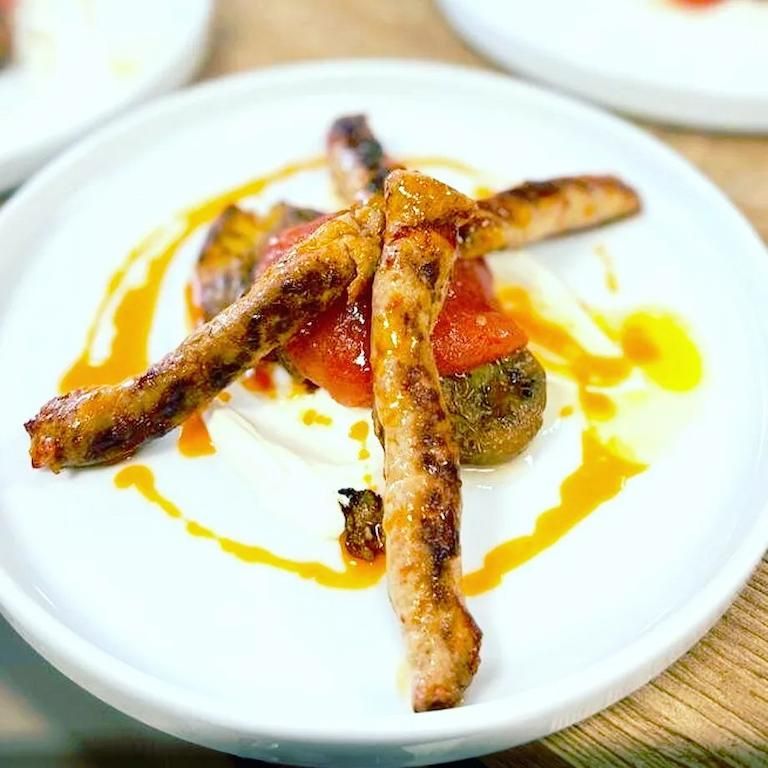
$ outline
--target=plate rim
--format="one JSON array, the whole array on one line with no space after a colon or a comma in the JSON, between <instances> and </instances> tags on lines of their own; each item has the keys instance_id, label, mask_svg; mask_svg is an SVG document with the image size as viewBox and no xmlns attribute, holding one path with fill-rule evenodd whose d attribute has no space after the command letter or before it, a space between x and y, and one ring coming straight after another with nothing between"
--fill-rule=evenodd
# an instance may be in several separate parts
<instances>
[{"instance_id":1,"label":"plate rim","mask_svg":"<svg viewBox=\"0 0 768 768\"><path fill-rule=\"evenodd\" d=\"M80 117L74 127L52 128L45 136L30 140L19 141L11 152L0 157L0 191L10 189L21 183L33 173L41 168L69 143L103 125L112 118L142 102L159 97L165 92L186 83L201 67L208 53L208 42L213 16L213 0L194 0L189 5L189 15L194 23L188 37L176 39L164 67L146 73L125 93L120 98L108 100L94 115L85 118ZM19 66L11 61L11 70L15 71Z\"/></svg>"},{"instance_id":2,"label":"plate rim","mask_svg":"<svg viewBox=\"0 0 768 768\"><path fill-rule=\"evenodd\" d=\"M509 39L503 39L481 19L465 17L462 12L469 8L465 0L436 0L442 15L453 31L474 50L515 76L519 74L532 78L538 83L587 100L609 109L617 110L641 118L686 128L740 134L761 134L768 130L768 90L764 96L733 96L723 93L718 95L701 88L694 89L659 83L637 75L624 77L544 51L513 33Z\"/></svg>"},{"instance_id":3,"label":"plate rim","mask_svg":"<svg viewBox=\"0 0 768 768\"><path fill-rule=\"evenodd\" d=\"M637 689L682 655L719 619L768 549L768 498L736 550L684 605L667 615L620 650L582 670L552 683L512 696L441 712L405 713L376 721L317 717L310 723L292 724L285 719L249 718L240 705L195 693L136 668L97 647L26 596L0 563L0 609L13 627L48 661L91 693L150 725L181 717L201 728L297 743L311 742L337 748L408 743L507 734L513 744L515 728L542 736L593 714ZM0 209L0 243L20 223L50 185L66 180L90 154L120 141L120 137L158 119L191 109L217 95L283 85L299 80L365 76L413 77L494 85L519 98L547 102L563 113L580 115L653 151L708 196L732 222L734 240L744 264L754 269L768 295L768 268L764 245L747 220L713 184L674 151L639 128L600 109L496 72L428 61L404 59L341 59L287 64L208 81L146 105L95 131L40 171ZM760 318L762 342L768 345L768 312ZM761 447L768 437L764 428Z\"/></svg>"}]
</instances>

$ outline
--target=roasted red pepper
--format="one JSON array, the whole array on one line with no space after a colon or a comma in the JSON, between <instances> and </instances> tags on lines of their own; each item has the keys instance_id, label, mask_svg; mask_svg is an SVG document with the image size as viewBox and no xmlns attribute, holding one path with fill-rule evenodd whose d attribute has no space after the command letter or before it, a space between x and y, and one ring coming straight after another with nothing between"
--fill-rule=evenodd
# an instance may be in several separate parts
<instances>
[{"instance_id":1,"label":"roasted red pepper","mask_svg":"<svg viewBox=\"0 0 768 768\"><path fill-rule=\"evenodd\" d=\"M464 372L481 365L509 355L526 344L527 339L515 322L498 308L494 297L491 272L483 259L457 261L444 305L432 334L433 347L438 370L443 375ZM371 290L369 285L352 303L345 296L302 329L287 346L285 352L295 369L315 384L326 389L336 401L349 406L370 406L372 401L372 382L369 358L370 342ZM327 216L284 232L271 243L262 262L265 267L295 242L311 233Z\"/></svg>"}]
</instances>

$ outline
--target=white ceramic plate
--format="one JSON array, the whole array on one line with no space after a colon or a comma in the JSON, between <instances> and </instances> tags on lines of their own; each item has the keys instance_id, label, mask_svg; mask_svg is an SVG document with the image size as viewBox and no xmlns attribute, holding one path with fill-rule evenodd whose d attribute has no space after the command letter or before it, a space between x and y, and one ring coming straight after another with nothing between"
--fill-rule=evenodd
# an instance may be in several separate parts
<instances>
[{"instance_id":1,"label":"white ceramic plate","mask_svg":"<svg viewBox=\"0 0 768 768\"><path fill-rule=\"evenodd\" d=\"M50 0L19 0L15 35L16 63L0 72L0 191L18 184L91 125L123 108L181 85L194 75L205 54L210 0L176 0L160 3L149 0L127 3L100 0L90 3L57 3Z\"/></svg>"},{"instance_id":2,"label":"white ceramic plate","mask_svg":"<svg viewBox=\"0 0 768 768\"><path fill-rule=\"evenodd\" d=\"M500 76L435 65L392 62L345 62L285 67L207 84L151 105L98 132L37 176L0 213L1 290L0 345L0 603L11 623L53 664L96 695L147 723L189 740L247 755L308 764L420 764L497 750L555 731L608 705L653 677L695 642L726 608L762 554L768 539L766 507L766 253L753 231L717 190L668 149L616 118ZM59 377L81 350L84 332L110 275L133 245L184 207L289 162L322 151L325 128L334 115L365 110L394 155L448 155L487 170L494 183L589 171L616 171L637 185L647 205L642 216L613 227L540 246L526 260L541 265L580 299L599 307L667 306L686 320L704 356L706 373L688 420L662 445L651 467L556 545L508 576L501 587L469 602L486 635L481 669L463 708L414 716L397 681L402 649L383 586L359 592L335 591L270 568L243 564L185 530L135 493L114 488L115 467L54 475L29 469L24 423L54 391ZM362 473L344 430L359 414L338 415L341 433L301 427L296 405L266 402L250 410L263 438L227 436L217 456L188 460L177 455L173 434L136 457L155 471L159 488L191 517L232 537L266 546L283 555L338 564L337 482L359 484ZM548 413L548 427L526 455L496 474L465 473L464 567L475 569L490 546L530 529L539 513L557 501L560 481L578 463L580 419L561 421ZM165 280L151 350L156 357L184 335L182 290L204 230L182 248ZM294 177L251 201L259 209L278 197L329 207L328 179L319 171ZM593 248L598 243L611 250L622 292L608 295ZM294 451L316 467L282 461ZM668 433L661 421L647 425L651 432ZM464 187L468 180L436 170Z\"/></svg>"},{"instance_id":3,"label":"white ceramic plate","mask_svg":"<svg viewBox=\"0 0 768 768\"><path fill-rule=\"evenodd\" d=\"M440 5L454 28L473 46L505 68L530 76L619 110L661 121L716 130L758 132L768 131L768 47L765 42L768 31L768 5L761 0L728 0L712 6L684 7L673 0L543 0L531 4L521 0L440 0Z\"/></svg>"}]
</instances>

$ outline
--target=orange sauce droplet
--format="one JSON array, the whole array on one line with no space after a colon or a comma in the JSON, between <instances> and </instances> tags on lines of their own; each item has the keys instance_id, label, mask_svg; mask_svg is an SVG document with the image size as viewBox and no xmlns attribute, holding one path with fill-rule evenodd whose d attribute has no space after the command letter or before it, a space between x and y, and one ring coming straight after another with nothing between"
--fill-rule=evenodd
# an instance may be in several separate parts
<instances>
[{"instance_id":1,"label":"orange sauce droplet","mask_svg":"<svg viewBox=\"0 0 768 768\"><path fill-rule=\"evenodd\" d=\"M641 367L646 375L659 386L668 391L675 392L685 392L694 389L700 382L703 375L703 363L699 351L683 327L672 315L658 311L634 312L625 318L620 329L620 342L625 356L636 365Z\"/></svg>"},{"instance_id":2,"label":"orange sauce droplet","mask_svg":"<svg viewBox=\"0 0 768 768\"><path fill-rule=\"evenodd\" d=\"M123 468L115 475L114 482L119 489L135 488L147 501L158 506L168 515L183 522L189 535L215 541L222 551L246 563L270 566L315 582L322 586L339 589L366 589L379 582L385 572L385 557L378 557L371 563L353 558L342 546L343 570L336 570L320 562L294 560L277 555L262 547L243 543L221 535L196 521L186 518L178 507L157 490L154 476L150 468L143 465L134 464Z\"/></svg>"},{"instance_id":3,"label":"orange sauce droplet","mask_svg":"<svg viewBox=\"0 0 768 768\"><path fill-rule=\"evenodd\" d=\"M201 414L195 413L186 420L181 426L179 437L177 445L179 451L184 457L193 458L215 454L216 449L212 442L205 422Z\"/></svg>"},{"instance_id":4,"label":"orange sauce droplet","mask_svg":"<svg viewBox=\"0 0 768 768\"><path fill-rule=\"evenodd\" d=\"M320 413L313 409L309 409L303 412L302 419L303 423L308 426L316 425L323 426L332 426L332 421L331 417Z\"/></svg>"},{"instance_id":5,"label":"orange sauce droplet","mask_svg":"<svg viewBox=\"0 0 768 768\"><path fill-rule=\"evenodd\" d=\"M231 401L232 397L230 393L228 391L224 390L225 391L220 392L218 396L218 399L222 402L227 403Z\"/></svg>"},{"instance_id":6,"label":"orange sauce droplet","mask_svg":"<svg viewBox=\"0 0 768 768\"><path fill-rule=\"evenodd\" d=\"M370 452L367 447L366 443L369 433L369 427L368 422L361 420L351 426L349 433L350 438L361 443L361 447L358 454L358 458L361 460L366 460L370 458Z\"/></svg>"},{"instance_id":7,"label":"orange sauce droplet","mask_svg":"<svg viewBox=\"0 0 768 768\"><path fill-rule=\"evenodd\" d=\"M582 437L582 461L579 467L564 480L561 487L559 504L538 516L533 533L512 539L492 549L485 557L481 568L464 576L463 583L464 591L467 596L479 595L500 585L504 576L553 545L602 504L616 496L623 488L627 480L646 470L647 465L626 459L609 444L602 443L594 430L586 430Z\"/></svg>"},{"instance_id":8,"label":"orange sauce droplet","mask_svg":"<svg viewBox=\"0 0 768 768\"><path fill-rule=\"evenodd\" d=\"M213 220L227 206L249 196L259 195L271 185L302 172L322 168L327 163L324 157L317 157L284 166L272 172L238 186L178 214L171 227L154 231L132 250L112 275L87 332L83 350L60 381L59 388L62 393L76 388L117 383L146 369L149 365L148 341L163 280L179 247L196 228ZM109 350L104 360L95 363L92 357L94 344L99 331L111 317L113 333ZM143 283L128 288L128 275L137 264L146 264L146 273ZM121 294L116 306L110 311L116 297Z\"/></svg>"},{"instance_id":9,"label":"orange sauce droplet","mask_svg":"<svg viewBox=\"0 0 768 768\"><path fill-rule=\"evenodd\" d=\"M273 375L274 371L272 363L266 362L261 362L248 371L240 380L241 384L249 391L265 395L272 398L276 397L276 387Z\"/></svg>"},{"instance_id":10,"label":"orange sauce droplet","mask_svg":"<svg viewBox=\"0 0 768 768\"><path fill-rule=\"evenodd\" d=\"M564 405L560 410L559 415L563 418L569 417L574 414L575 410L573 405Z\"/></svg>"}]
</instances>

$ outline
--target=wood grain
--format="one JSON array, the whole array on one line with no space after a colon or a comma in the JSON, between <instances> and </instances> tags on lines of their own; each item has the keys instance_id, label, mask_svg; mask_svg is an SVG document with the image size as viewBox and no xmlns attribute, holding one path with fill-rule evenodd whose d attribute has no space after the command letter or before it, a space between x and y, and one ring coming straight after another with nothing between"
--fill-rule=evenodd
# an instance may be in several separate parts
<instances>
[{"instance_id":1,"label":"wood grain","mask_svg":"<svg viewBox=\"0 0 768 768\"><path fill-rule=\"evenodd\" d=\"M733 606L703 641L658 679L603 713L540 742L474 762L494 768L563 768L574 765L586 768L688 766L768 766L768 562L764 562ZM368 56L426 58L482 67L489 66L454 35L429 0L220 0L216 9L211 55L202 76L213 77L236 71L302 59ZM687 157L720 187L750 220L764 239L768 240L768 137L718 136L651 126L652 133Z\"/></svg>"}]
</instances>

